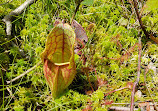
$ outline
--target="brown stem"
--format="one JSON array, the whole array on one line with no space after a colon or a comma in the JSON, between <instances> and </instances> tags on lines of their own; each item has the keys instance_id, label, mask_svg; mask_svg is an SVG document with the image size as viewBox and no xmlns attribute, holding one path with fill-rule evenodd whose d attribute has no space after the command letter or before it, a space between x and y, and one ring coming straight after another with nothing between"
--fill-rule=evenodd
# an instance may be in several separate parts
<instances>
[{"instance_id":1,"label":"brown stem","mask_svg":"<svg viewBox=\"0 0 158 111\"><path fill-rule=\"evenodd\" d=\"M72 22L78 10L80 5L83 0L80 0L77 6L73 15L71 19L70 24L72 24Z\"/></svg>"},{"instance_id":2,"label":"brown stem","mask_svg":"<svg viewBox=\"0 0 158 111\"><path fill-rule=\"evenodd\" d=\"M141 62L141 37L139 37L139 45L138 49L139 47L138 61L138 66L137 75L137 79L134 84L133 87L131 95L131 102L130 107L130 111L133 111L134 109L134 99L135 91L136 87L139 82L140 76Z\"/></svg>"},{"instance_id":3,"label":"brown stem","mask_svg":"<svg viewBox=\"0 0 158 111\"><path fill-rule=\"evenodd\" d=\"M138 4L136 0L133 0L134 6L137 16L139 23L143 31L147 38L149 38L149 33L146 31L145 26L144 26L142 21L141 18L140 13L139 15L137 4Z\"/></svg>"},{"instance_id":4,"label":"brown stem","mask_svg":"<svg viewBox=\"0 0 158 111\"><path fill-rule=\"evenodd\" d=\"M124 89L128 89L128 87L122 87L124 88L120 88L109 92L104 95L104 96L108 96L108 95L113 93L117 91L123 90Z\"/></svg>"},{"instance_id":5,"label":"brown stem","mask_svg":"<svg viewBox=\"0 0 158 111\"><path fill-rule=\"evenodd\" d=\"M127 107L115 106L111 106L109 109L113 111L129 111L129 108ZM139 109L137 108L133 109L137 111Z\"/></svg>"},{"instance_id":6,"label":"brown stem","mask_svg":"<svg viewBox=\"0 0 158 111\"><path fill-rule=\"evenodd\" d=\"M130 111L133 111L134 109L134 99L135 91L137 83L136 81L133 85L133 87L131 95L131 100L130 107Z\"/></svg>"},{"instance_id":7,"label":"brown stem","mask_svg":"<svg viewBox=\"0 0 158 111\"><path fill-rule=\"evenodd\" d=\"M89 75L90 74L86 73L88 80L89 83L92 90L93 93L94 91L93 87L90 81Z\"/></svg>"}]
</instances>

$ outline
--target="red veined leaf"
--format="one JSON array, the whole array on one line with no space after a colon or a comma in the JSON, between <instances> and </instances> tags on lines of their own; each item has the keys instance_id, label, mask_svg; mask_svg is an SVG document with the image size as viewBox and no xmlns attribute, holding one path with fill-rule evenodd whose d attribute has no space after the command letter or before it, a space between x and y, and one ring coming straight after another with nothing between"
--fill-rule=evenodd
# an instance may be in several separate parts
<instances>
[{"instance_id":1,"label":"red veined leaf","mask_svg":"<svg viewBox=\"0 0 158 111\"><path fill-rule=\"evenodd\" d=\"M74 49L75 37L75 33L71 26L67 24L63 24L61 21L57 22L55 26L50 33L47 38L45 50L42 52L41 57L41 58L44 63L44 74L52 93L53 98L58 98L63 92L71 83L75 76L76 72L76 68L74 60Z\"/></svg>"}]
</instances>

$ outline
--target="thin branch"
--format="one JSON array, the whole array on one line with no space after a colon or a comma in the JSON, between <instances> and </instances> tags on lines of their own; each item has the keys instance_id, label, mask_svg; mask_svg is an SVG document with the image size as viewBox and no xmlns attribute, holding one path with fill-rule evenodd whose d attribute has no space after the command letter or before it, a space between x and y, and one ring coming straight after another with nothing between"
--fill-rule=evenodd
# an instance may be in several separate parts
<instances>
[{"instance_id":1,"label":"thin branch","mask_svg":"<svg viewBox=\"0 0 158 111\"><path fill-rule=\"evenodd\" d=\"M6 87L7 91L9 92L10 96L13 96L13 94L11 90L8 88L10 87Z\"/></svg>"},{"instance_id":2,"label":"thin branch","mask_svg":"<svg viewBox=\"0 0 158 111\"><path fill-rule=\"evenodd\" d=\"M137 75L137 79L134 84L133 87L132 93L131 94L131 98L130 111L133 111L134 109L134 99L135 91L136 87L139 82L140 76L141 62L141 37L139 37L139 45L138 49L139 47L138 61L138 66Z\"/></svg>"},{"instance_id":3,"label":"thin branch","mask_svg":"<svg viewBox=\"0 0 158 111\"><path fill-rule=\"evenodd\" d=\"M137 16L139 23L143 31L147 38L149 38L149 34L146 30L144 25L143 24L142 19L141 21L141 17L138 11L138 7L137 4L138 4L136 0L133 0L134 6Z\"/></svg>"},{"instance_id":4,"label":"thin branch","mask_svg":"<svg viewBox=\"0 0 158 111\"><path fill-rule=\"evenodd\" d=\"M89 74L87 72L86 75L88 79L88 81L92 90L93 93L94 91L93 87L90 81Z\"/></svg>"},{"instance_id":5,"label":"thin branch","mask_svg":"<svg viewBox=\"0 0 158 111\"><path fill-rule=\"evenodd\" d=\"M83 0L79 0L79 2L77 6L73 15L71 19L70 24L72 24L72 22L76 14L79 9L79 7L81 3Z\"/></svg>"},{"instance_id":6,"label":"thin branch","mask_svg":"<svg viewBox=\"0 0 158 111\"><path fill-rule=\"evenodd\" d=\"M13 94L11 90L10 91L9 87L6 87L6 88L10 95L13 99L17 99L16 98Z\"/></svg>"},{"instance_id":7,"label":"thin branch","mask_svg":"<svg viewBox=\"0 0 158 111\"><path fill-rule=\"evenodd\" d=\"M20 75L9 81L5 81L8 83L6 84L10 84L10 83L15 81L22 77L33 70L43 62L41 61L36 64L36 65L29 69L25 72Z\"/></svg>"},{"instance_id":8,"label":"thin branch","mask_svg":"<svg viewBox=\"0 0 158 111\"><path fill-rule=\"evenodd\" d=\"M12 25L12 21L14 18L16 16L22 13L24 10L25 9L36 1L37 0L26 0L24 3L14 10L7 15L2 19L6 24L6 34L7 36L11 36Z\"/></svg>"},{"instance_id":9,"label":"thin branch","mask_svg":"<svg viewBox=\"0 0 158 111\"><path fill-rule=\"evenodd\" d=\"M113 106L109 108L110 110L119 111L129 111L130 108L126 107L117 106ZM137 108L133 109L137 111L139 109Z\"/></svg>"},{"instance_id":10,"label":"thin branch","mask_svg":"<svg viewBox=\"0 0 158 111\"><path fill-rule=\"evenodd\" d=\"M111 103L114 105L130 105L130 103ZM136 102L133 104L138 105L141 103L144 103L144 101L138 101L140 102ZM152 103L150 101L149 105L151 106L155 105ZM158 104L154 104L156 105L158 105Z\"/></svg>"},{"instance_id":11,"label":"thin branch","mask_svg":"<svg viewBox=\"0 0 158 111\"><path fill-rule=\"evenodd\" d=\"M128 89L128 87L122 87L124 88L120 88L109 92L104 95L104 96L108 96L108 95L113 93L117 91L123 90L124 89Z\"/></svg>"},{"instance_id":12,"label":"thin branch","mask_svg":"<svg viewBox=\"0 0 158 111\"><path fill-rule=\"evenodd\" d=\"M158 43L158 39L151 34L150 37L151 41L152 39L157 45Z\"/></svg>"}]
</instances>

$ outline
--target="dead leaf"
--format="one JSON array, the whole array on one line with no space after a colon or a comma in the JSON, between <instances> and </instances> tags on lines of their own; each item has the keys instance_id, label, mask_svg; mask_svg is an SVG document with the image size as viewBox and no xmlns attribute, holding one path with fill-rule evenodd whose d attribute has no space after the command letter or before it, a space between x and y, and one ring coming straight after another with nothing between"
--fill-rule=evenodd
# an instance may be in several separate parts
<instances>
[{"instance_id":1,"label":"dead leaf","mask_svg":"<svg viewBox=\"0 0 158 111\"><path fill-rule=\"evenodd\" d=\"M76 35L76 39L80 39L78 40L83 41L88 42L88 38L86 33L82 26L75 20L73 20L71 25L75 30Z\"/></svg>"}]
</instances>

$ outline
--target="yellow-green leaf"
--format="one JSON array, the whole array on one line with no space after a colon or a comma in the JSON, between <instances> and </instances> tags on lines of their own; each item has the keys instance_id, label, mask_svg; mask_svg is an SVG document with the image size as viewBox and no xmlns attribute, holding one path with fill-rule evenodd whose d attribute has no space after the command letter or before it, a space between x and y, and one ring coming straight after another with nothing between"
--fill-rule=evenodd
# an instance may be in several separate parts
<instances>
[{"instance_id":1,"label":"yellow-green leaf","mask_svg":"<svg viewBox=\"0 0 158 111\"><path fill-rule=\"evenodd\" d=\"M74 31L69 24L64 24L60 22L58 22L55 26L50 33L47 38L45 50L42 52L41 57L41 58L44 63L44 74L47 81L51 90L52 94L52 95L54 98L58 98L63 92L71 83L75 76L76 72L76 68L74 60L74 51L75 37L75 33Z\"/></svg>"}]
</instances>

